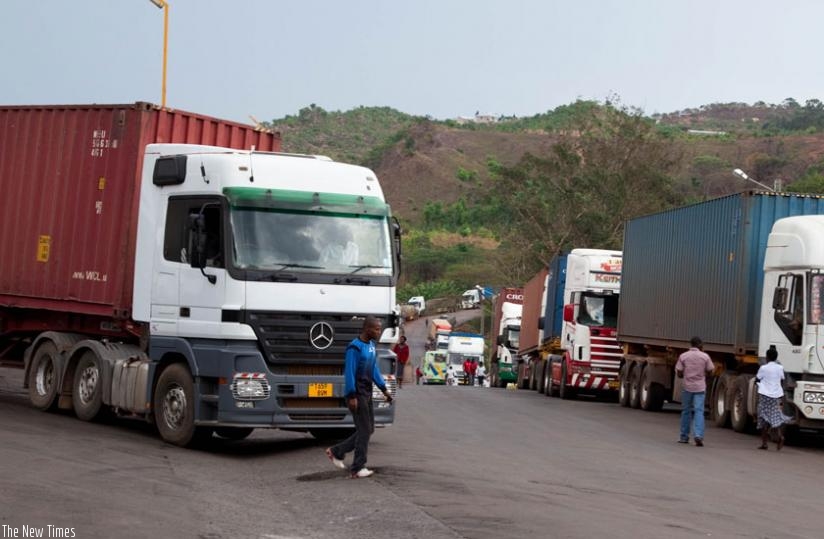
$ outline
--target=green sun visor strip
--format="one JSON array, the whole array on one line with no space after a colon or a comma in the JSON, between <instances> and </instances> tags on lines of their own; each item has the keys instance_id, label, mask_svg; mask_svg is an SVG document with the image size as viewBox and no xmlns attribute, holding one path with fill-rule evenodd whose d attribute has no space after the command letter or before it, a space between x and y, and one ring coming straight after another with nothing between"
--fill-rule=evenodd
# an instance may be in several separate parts
<instances>
[{"instance_id":1,"label":"green sun visor strip","mask_svg":"<svg viewBox=\"0 0 824 539\"><path fill-rule=\"evenodd\" d=\"M345 194L277 189L242 187L225 187L223 192L232 207L237 208L282 210L302 212L316 212L347 215L365 215L379 217L385 217L390 215L390 208L384 201L377 197Z\"/></svg>"}]
</instances>

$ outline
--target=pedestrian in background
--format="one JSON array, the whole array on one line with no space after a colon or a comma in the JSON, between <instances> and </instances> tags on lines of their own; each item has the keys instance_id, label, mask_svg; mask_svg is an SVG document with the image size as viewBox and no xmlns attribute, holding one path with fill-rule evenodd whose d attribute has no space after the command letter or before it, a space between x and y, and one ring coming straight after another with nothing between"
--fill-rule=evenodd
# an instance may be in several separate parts
<instances>
[{"instance_id":1,"label":"pedestrian in background","mask_svg":"<svg viewBox=\"0 0 824 539\"><path fill-rule=\"evenodd\" d=\"M783 366L777 362L778 354L777 350L773 347L766 351L766 363L759 368L756 377L758 385L758 427L761 431L762 444L758 448L764 450L768 450L768 442L771 433L775 435L777 450L781 450L784 444L783 428L785 424L792 423L793 419L783 413L782 408L784 392L782 384L785 377Z\"/></svg>"},{"instance_id":2,"label":"pedestrian in background","mask_svg":"<svg viewBox=\"0 0 824 539\"><path fill-rule=\"evenodd\" d=\"M704 432L704 407L706 387L706 375L714 370L714 366L709 356L702 351L703 343L699 337L693 337L690 342L691 348L680 355L675 367L677 376L683 379L681 398L682 406L679 443L689 443L690 428L693 427L695 445L699 447L703 446Z\"/></svg>"},{"instance_id":3,"label":"pedestrian in background","mask_svg":"<svg viewBox=\"0 0 824 539\"><path fill-rule=\"evenodd\" d=\"M402 388L405 367L408 362L410 352L406 336L401 336L398 343L392 349L397 357L397 366L396 373L398 384L398 388Z\"/></svg>"},{"instance_id":4,"label":"pedestrian in background","mask_svg":"<svg viewBox=\"0 0 824 539\"><path fill-rule=\"evenodd\" d=\"M388 403L392 402L392 397L380 372L377 360L375 341L380 338L382 331L381 321L372 315L366 317L360 335L349 343L346 349L344 372L344 393L347 404L353 418L355 430L352 435L338 444L325 450L326 455L335 467L346 468L343 460L346 454L354 450L354 458L350 469L352 479L370 477L374 472L366 467L368 446L371 435L374 431L374 417L372 397L373 384L382 391Z\"/></svg>"},{"instance_id":5,"label":"pedestrian in background","mask_svg":"<svg viewBox=\"0 0 824 539\"><path fill-rule=\"evenodd\" d=\"M420 385L420 382L423 375L420 366L416 366L416 373L415 371L416 379L416 385Z\"/></svg>"}]
</instances>

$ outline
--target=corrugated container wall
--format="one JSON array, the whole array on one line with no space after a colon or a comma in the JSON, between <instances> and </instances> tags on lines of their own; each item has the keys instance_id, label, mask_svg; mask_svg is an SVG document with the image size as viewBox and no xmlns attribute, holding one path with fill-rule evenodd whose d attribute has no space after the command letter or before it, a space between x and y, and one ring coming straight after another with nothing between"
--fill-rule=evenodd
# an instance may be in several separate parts
<instances>
[{"instance_id":1,"label":"corrugated container wall","mask_svg":"<svg viewBox=\"0 0 824 539\"><path fill-rule=\"evenodd\" d=\"M146 102L124 105L24 106L0 107L0 283L0 306L39 308L116 317L128 316L130 311L136 228L143 151L147 144L158 142L206 144L241 149L280 151L280 136L275 133L259 131L253 127L181 111L160 109Z\"/></svg>"},{"instance_id":2,"label":"corrugated container wall","mask_svg":"<svg viewBox=\"0 0 824 539\"><path fill-rule=\"evenodd\" d=\"M564 292L566 280L567 254L555 255L549 265L548 280L546 290L547 297L545 303L545 309L543 326L544 332L544 342L560 337L563 323Z\"/></svg>"},{"instance_id":3,"label":"corrugated container wall","mask_svg":"<svg viewBox=\"0 0 824 539\"><path fill-rule=\"evenodd\" d=\"M737 353L757 353L764 259L768 236L774 222L781 218L798 215L824 214L824 197L783 193L745 192L628 221L625 229L618 333L620 342L685 346L693 335L700 335L708 349Z\"/></svg>"},{"instance_id":4,"label":"corrugated container wall","mask_svg":"<svg viewBox=\"0 0 824 539\"><path fill-rule=\"evenodd\" d=\"M539 345L540 321L543 314L542 310L542 306L544 294L544 288L547 276L547 269L542 269L529 281L525 285L523 289L524 291L522 317L519 339L519 353L526 353L537 349Z\"/></svg>"}]
</instances>

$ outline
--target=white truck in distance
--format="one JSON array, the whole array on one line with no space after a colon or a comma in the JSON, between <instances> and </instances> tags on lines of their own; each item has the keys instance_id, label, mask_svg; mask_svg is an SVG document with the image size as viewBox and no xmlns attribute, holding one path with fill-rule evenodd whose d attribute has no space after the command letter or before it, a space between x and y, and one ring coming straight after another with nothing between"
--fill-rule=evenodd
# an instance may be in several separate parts
<instances>
[{"instance_id":1,"label":"white truck in distance","mask_svg":"<svg viewBox=\"0 0 824 539\"><path fill-rule=\"evenodd\" d=\"M448 336L447 355L447 359L448 369L451 369L453 375L458 383L465 384L467 379L463 367L464 361L469 360L481 364L484 360L484 340L483 336L471 333L453 332Z\"/></svg>"}]
</instances>

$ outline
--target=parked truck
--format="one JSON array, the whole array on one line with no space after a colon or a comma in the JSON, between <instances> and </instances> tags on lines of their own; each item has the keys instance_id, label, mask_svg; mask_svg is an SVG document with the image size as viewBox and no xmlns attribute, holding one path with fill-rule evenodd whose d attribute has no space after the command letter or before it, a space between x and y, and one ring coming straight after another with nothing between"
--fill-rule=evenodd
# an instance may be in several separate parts
<instances>
[{"instance_id":1,"label":"parked truck","mask_svg":"<svg viewBox=\"0 0 824 539\"><path fill-rule=\"evenodd\" d=\"M504 387L509 383L517 382L517 365L515 358L519 348L519 338L521 322L523 295L523 288L503 288L494 299L494 307L492 334L493 342L490 359L490 386L495 387Z\"/></svg>"},{"instance_id":2,"label":"parked truck","mask_svg":"<svg viewBox=\"0 0 824 539\"><path fill-rule=\"evenodd\" d=\"M484 339L482 335L464 332L452 332L448 338L447 357L447 368L451 370L453 376L458 384L468 384L468 376L464 369L464 363L466 360L480 364L484 361Z\"/></svg>"},{"instance_id":3,"label":"parked truck","mask_svg":"<svg viewBox=\"0 0 824 539\"><path fill-rule=\"evenodd\" d=\"M618 377L622 354L616 338L617 317L620 294L622 255L620 251L592 249L574 249L568 253L555 256L548 267L543 300L539 303L545 308L541 326L540 345L523 350L519 382L522 387L529 387L549 396L558 396L564 399L574 398L578 393L598 393L606 395L618 392ZM524 298L534 311L538 304L536 299ZM537 282L530 285L537 290Z\"/></svg>"},{"instance_id":4,"label":"parked truck","mask_svg":"<svg viewBox=\"0 0 824 539\"><path fill-rule=\"evenodd\" d=\"M795 417L800 428L821 429L824 425L824 314L824 200L821 196L749 191L628 221L625 231L623 284L617 336L625 348L620 380L620 404L652 411L660 409L665 401L679 402L682 380L673 374L677 356L688 348L691 336L700 336L717 369L708 381L707 402L715 424L744 432L752 422L758 400L754 377L769 348L775 348L786 373L784 412Z\"/></svg>"},{"instance_id":5,"label":"parked truck","mask_svg":"<svg viewBox=\"0 0 824 539\"><path fill-rule=\"evenodd\" d=\"M163 440L184 447L213 435L241 439L258 427L308 431L320 437L354 428L343 395L343 360L345 345L359 334L365 314L380 318L387 341L397 337L398 314L394 309L401 233L372 171L318 157L281 154L279 135L214 118L137 103L130 105L0 107L0 306L0 360L22 362L30 401L37 409L73 409L78 418L90 421L109 411L154 422ZM378 400L376 423L390 422L394 407Z\"/></svg>"},{"instance_id":6,"label":"parked truck","mask_svg":"<svg viewBox=\"0 0 824 539\"><path fill-rule=\"evenodd\" d=\"M546 297L546 289L548 277L548 268L543 268L523 286L523 301L519 347L516 358L517 368L517 384L519 389L534 388L535 377L533 373L536 362L540 355L544 333L543 326Z\"/></svg>"}]
</instances>

